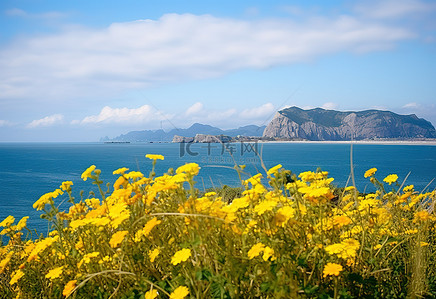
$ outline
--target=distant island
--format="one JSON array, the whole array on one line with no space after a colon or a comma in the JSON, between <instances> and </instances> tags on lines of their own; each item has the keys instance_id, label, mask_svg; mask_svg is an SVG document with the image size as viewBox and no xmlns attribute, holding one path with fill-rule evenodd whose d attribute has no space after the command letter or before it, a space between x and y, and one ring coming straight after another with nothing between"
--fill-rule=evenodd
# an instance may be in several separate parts
<instances>
[{"instance_id":1,"label":"distant island","mask_svg":"<svg viewBox=\"0 0 436 299\"><path fill-rule=\"evenodd\" d=\"M233 138L240 136L249 137L247 136L257 137L261 137L266 127L266 126L247 125L236 129L223 130L219 128L204 124L194 123L191 127L184 129L175 128L167 132L161 129L157 130L151 130L133 131L123 134L112 139L105 137L100 139L101 142L118 142L122 141L135 142L172 142L175 136L194 137L199 134L215 136L224 135Z\"/></svg>"},{"instance_id":2,"label":"distant island","mask_svg":"<svg viewBox=\"0 0 436 299\"><path fill-rule=\"evenodd\" d=\"M196 123L187 129L174 129L168 132L161 130L153 130L133 131L111 139L107 137L101 139L102 142L172 142L205 143L249 141L348 141L352 140L389 141L417 141L428 140L436 138L436 130L430 122L415 115L400 115L389 111L373 110L343 112L318 108L306 110L296 107L290 107L277 112L274 117L267 126L250 125L229 130L223 130L213 126Z\"/></svg>"}]
</instances>

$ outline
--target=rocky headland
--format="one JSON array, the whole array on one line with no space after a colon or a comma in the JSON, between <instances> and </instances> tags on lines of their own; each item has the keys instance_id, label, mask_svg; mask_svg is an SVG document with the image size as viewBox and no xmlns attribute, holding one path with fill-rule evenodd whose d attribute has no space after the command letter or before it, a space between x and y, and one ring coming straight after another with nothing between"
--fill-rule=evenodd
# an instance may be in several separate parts
<instances>
[{"instance_id":1,"label":"rocky headland","mask_svg":"<svg viewBox=\"0 0 436 299\"><path fill-rule=\"evenodd\" d=\"M392 139L399 140L403 140L436 138L436 133L435 129L431 123L413 114L409 115L401 115L388 111L373 110L344 112L317 108L308 110L304 110L297 107L292 107L278 111L272 120L267 126L263 134L263 138L301 139L313 141L334 141Z\"/></svg>"}]
</instances>

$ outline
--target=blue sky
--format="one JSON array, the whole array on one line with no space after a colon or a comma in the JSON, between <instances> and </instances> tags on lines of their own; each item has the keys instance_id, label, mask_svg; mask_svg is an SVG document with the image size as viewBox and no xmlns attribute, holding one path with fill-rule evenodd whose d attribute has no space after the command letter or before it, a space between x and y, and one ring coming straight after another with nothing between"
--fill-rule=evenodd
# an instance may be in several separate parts
<instances>
[{"instance_id":1,"label":"blue sky","mask_svg":"<svg viewBox=\"0 0 436 299\"><path fill-rule=\"evenodd\" d=\"M268 123L276 111L289 106L308 108L320 107L345 111L376 109L390 110L400 114L415 114L436 124L436 2L420 0L313 1L85 1L2 0L0 4L0 141L98 141L101 136L113 137L132 130L185 128L197 122L210 124L225 129L251 124L262 125Z\"/></svg>"}]
</instances>

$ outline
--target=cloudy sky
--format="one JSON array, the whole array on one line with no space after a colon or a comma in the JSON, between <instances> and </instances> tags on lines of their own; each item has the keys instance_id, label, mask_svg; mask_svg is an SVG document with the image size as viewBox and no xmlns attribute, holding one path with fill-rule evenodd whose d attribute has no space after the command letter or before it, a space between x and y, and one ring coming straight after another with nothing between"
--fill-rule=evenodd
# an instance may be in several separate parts
<instances>
[{"instance_id":1,"label":"cloudy sky","mask_svg":"<svg viewBox=\"0 0 436 299\"><path fill-rule=\"evenodd\" d=\"M222 1L137 0L115 1L1 0L0 5L0 141L97 141L103 136L113 137L132 130L186 128L196 122L205 123L227 129L249 124L266 125L277 110L290 106L305 108L320 107L345 111L372 109L390 110L402 114L415 114L436 124L436 2L431 0L303 1Z\"/></svg>"}]
</instances>

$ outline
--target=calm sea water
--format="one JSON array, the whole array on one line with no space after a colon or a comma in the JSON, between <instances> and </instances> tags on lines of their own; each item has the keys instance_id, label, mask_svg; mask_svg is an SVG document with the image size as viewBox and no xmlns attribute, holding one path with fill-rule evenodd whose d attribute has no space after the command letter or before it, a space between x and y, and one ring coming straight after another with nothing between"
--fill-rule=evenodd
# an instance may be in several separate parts
<instances>
[{"instance_id":1,"label":"calm sea water","mask_svg":"<svg viewBox=\"0 0 436 299\"><path fill-rule=\"evenodd\" d=\"M113 183L117 177L111 173L122 166L148 174L151 169L151 161L145 158L145 154L161 154L165 156L165 161L158 161L156 171L158 175L164 173L171 167L175 168L188 162L195 162L201 165L201 171L196 180L198 188L203 190L209 187L227 185L240 186L237 174L233 169L234 162L247 165L246 171L252 175L262 171L259 157L254 154L254 149L262 153L262 158L267 168L280 164L297 174L309 170L314 171L318 168L328 171L338 186L344 186L349 178L350 170L350 145L344 144L304 143L272 143L260 144L234 143L225 148L218 144L167 144L161 143L143 144L61 143L2 143L0 147L0 221L9 215L13 215L17 220L24 216L31 216L28 222L29 226L43 232L47 227L45 220L39 219L40 213L33 210L32 205L41 195L57 188L63 181L70 180L74 183L73 189L77 198L81 189L87 194L96 188L89 181L83 182L80 178L81 173L93 163L101 170L104 181ZM397 173L402 181L410 173L406 183L415 185L419 191L430 183L429 189L433 190L436 185L432 180L436 177L436 146L428 145L384 145L354 144L353 151L356 184L360 190L373 190L367 179L363 179L363 172L372 167L378 168L377 176L380 180L390 173ZM229 155L228 151L233 151L233 158ZM66 198L58 198L58 203Z\"/></svg>"}]
</instances>

